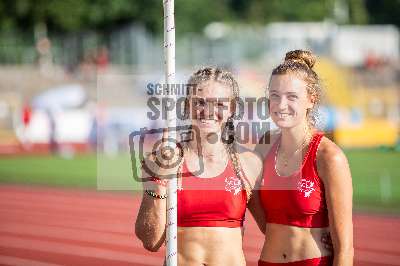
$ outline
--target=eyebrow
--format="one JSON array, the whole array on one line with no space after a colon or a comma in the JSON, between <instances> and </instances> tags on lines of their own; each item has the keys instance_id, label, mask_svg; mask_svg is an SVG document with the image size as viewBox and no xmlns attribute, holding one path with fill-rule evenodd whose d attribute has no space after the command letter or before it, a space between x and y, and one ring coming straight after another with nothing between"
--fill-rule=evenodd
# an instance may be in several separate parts
<instances>
[{"instance_id":1,"label":"eyebrow","mask_svg":"<svg viewBox=\"0 0 400 266\"><path fill-rule=\"evenodd\" d=\"M285 92L285 94L297 94L297 92L291 91L287 91L289 92ZM279 92L276 90L270 90L269 93L275 92Z\"/></svg>"}]
</instances>

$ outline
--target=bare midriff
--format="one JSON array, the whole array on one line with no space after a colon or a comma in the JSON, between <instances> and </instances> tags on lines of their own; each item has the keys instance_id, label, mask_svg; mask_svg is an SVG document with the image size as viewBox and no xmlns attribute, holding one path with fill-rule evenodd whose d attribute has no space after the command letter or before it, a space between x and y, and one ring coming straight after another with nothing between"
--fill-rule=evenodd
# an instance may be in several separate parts
<instances>
[{"instance_id":1,"label":"bare midriff","mask_svg":"<svg viewBox=\"0 0 400 266\"><path fill-rule=\"evenodd\" d=\"M267 223L264 246L261 253L260 260L268 262L282 263L294 261L298 261L312 258L323 257L332 255L332 251L326 249L321 240L322 236L329 232L329 227L319 228L308 228L285 225L279 224Z\"/></svg>"},{"instance_id":2,"label":"bare midriff","mask_svg":"<svg viewBox=\"0 0 400 266\"><path fill-rule=\"evenodd\" d=\"M242 247L242 228L240 227L233 228L221 227L178 227L178 265L193 266L205 265L210 266L226 265L239 266L246 265Z\"/></svg>"}]
</instances>

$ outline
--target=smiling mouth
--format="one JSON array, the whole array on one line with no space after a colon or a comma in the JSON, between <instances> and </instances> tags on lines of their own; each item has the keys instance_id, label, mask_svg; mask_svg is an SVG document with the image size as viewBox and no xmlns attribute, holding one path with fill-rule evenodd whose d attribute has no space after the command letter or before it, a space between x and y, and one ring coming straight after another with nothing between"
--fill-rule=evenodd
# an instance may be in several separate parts
<instances>
[{"instance_id":1,"label":"smiling mouth","mask_svg":"<svg viewBox=\"0 0 400 266\"><path fill-rule=\"evenodd\" d=\"M201 123L205 125L212 125L217 123L218 121L214 119L209 120L205 119L199 119L201 120L197 120Z\"/></svg>"},{"instance_id":2,"label":"smiling mouth","mask_svg":"<svg viewBox=\"0 0 400 266\"><path fill-rule=\"evenodd\" d=\"M275 115L280 118L285 118L290 116L290 114L288 113L275 112Z\"/></svg>"}]
</instances>

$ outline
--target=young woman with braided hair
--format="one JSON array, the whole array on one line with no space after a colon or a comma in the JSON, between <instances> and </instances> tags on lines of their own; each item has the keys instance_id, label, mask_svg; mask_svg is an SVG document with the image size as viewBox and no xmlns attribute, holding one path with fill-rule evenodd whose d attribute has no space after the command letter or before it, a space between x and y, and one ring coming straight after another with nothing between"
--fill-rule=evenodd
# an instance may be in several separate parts
<instances>
[{"instance_id":1,"label":"young woman with braided hair","mask_svg":"<svg viewBox=\"0 0 400 266\"><path fill-rule=\"evenodd\" d=\"M191 125L199 129L202 152L197 151L198 144L195 140L185 143L181 150L175 150L175 156L183 156L182 163L169 169L157 169L157 173L161 176L178 173L179 188L178 193L178 264L187 266L210 265L245 265L245 260L242 248L243 222L247 205L263 232L265 223L264 215L257 198L258 194L251 192L262 173L262 160L254 153L239 146L235 143L232 133L234 110L229 110L230 105L228 101L217 101L217 108L210 108L208 99L227 99L232 100L239 95L239 86L231 74L221 69L207 67L199 70L193 74L188 83L195 86L195 93L191 92L187 97L186 112L195 109L199 111L189 116ZM143 243L145 248L151 251L157 251L165 240L166 210L166 190L165 183L155 177L152 182L144 182L144 191L142 201L136 222L136 234ZM193 174L193 169L199 169L199 156L203 156L204 172L197 176ZM150 156L147 163L152 163L155 159ZM195 101L197 106L192 106ZM168 161L162 163L168 164Z\"/></svg>"},{"instance_id":2,"label":"young woman with braided hair","mask_svg":"<svg viewBox=\"0 0 400 266\"><path fill-rule=\"evenodd\" d=\"M259 266L294 265L328 265L343 266L352 265L353 261L352 191L352 185L351 176L347 160L341 149L315 129L315 123L314 114L321 95L321 87L319 78L313 69L315 58L309 51L296 50L287 53L285 61L274 69L269 84L269 110L272 119L280 130L275 134L269 134L272 146L259 145L258 150L263 154L264 160L263 178L259 192L261 202L265 211L266 226L265 239L259 262ZM322 234L331 231L334 251L326 249L320 240Z\"/></svg>"}]
</instances>

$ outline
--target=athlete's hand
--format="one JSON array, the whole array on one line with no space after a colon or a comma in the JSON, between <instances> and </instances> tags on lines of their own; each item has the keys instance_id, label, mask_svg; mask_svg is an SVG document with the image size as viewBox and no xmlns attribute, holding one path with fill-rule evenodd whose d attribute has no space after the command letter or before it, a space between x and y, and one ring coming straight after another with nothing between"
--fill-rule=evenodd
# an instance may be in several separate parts
<instances>
[{"instance_id":1,"label":"athlete's hand","mask_svg":"<svg viewBox=\"0 0 400 266\"><path fill-rule=\"evenodd\" d=\"M331 237L330 232L326 232L328 233L324 233L321 238L321 242L323 243L325 248L331 251L333 251L333 245Z\"/></svg>"},{"instance_id":2,"label":"athlete's hand","mask_svg":"<svg viewBox=\"0 0 400 266\"><path fill-rule=\"evenodd\" d=\"M156 177L162 179L169 179L175 177L177 173L179 167L182 160L183 154L181 146L180 147L179 142L174 149L169 145L168 140L168 133L167 129L164 129L161 141L161 144L157 148L155 152L146 157L142 164L142 171L144 171L150 176Z\"/></svg>"}]
</instances>

